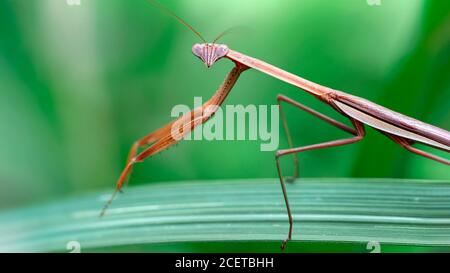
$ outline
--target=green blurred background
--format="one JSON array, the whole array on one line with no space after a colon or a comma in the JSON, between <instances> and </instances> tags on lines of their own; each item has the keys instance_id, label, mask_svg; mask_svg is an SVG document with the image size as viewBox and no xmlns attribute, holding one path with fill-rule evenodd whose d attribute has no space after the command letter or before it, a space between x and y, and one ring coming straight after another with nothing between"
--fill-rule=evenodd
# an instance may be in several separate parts
<instances>
[{"instance_id":1,"label":"green blurred background","mask_svg":"<svg viewBox=\"0 0 450 273\"><path fill-rule=\"evenodd\" d=\"M100 189L113 188L123 166L130 146L134 141L171 120L170 111L175 104L193 105L193 96L211 97L233 65L229 60L222 60L209 70L191 53L191 46L199 40L183 26L143 0L81 0L81 5L69 6L65 0L0 0L0 210L22 206ZM227 28L239 26L238 30L222 39L230 48L264 60L315 82L365 98L395 110L446 129L450 129L450 1L381 0L381 6L370 6L366 0L244 0L213 1L199 0L159 0L195 27L208 41ZM277 177L273 152L260 152L260 141L187 141L136 166L130 184L134 185L156 181ZM363 143L301 154L301 174L308 177L388 177L430 179L450 179L448 167L409 153L372 129L367 129L368 135ZM244 72L225 104L240 104L273 105L278 93L283 93L316 109L337 117L328 107L296 89L256 71ZM289 108L287 113L295 144L302 145L344 137L344 133L298 110ZM288 173L291 169L287 158L283 163ZM282 133L280 147L288 147Z\"/></svg>"}]
</instances>

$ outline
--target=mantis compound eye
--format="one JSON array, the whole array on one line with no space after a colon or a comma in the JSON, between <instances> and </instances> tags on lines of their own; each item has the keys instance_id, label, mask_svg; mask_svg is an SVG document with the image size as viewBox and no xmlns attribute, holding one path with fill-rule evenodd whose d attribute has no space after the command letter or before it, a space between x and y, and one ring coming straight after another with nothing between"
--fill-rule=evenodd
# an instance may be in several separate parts
<instances>
[{"instance_id":1,"label":"mantis compound eye","mask_svg":"<svg viewBox=\"0 0 450 273\"><path fill-rule=\"evenodd\" d=\"M193 45L192 50L193 54L201 59L202 59L203 51L204 46L200 44L197 43Z\"/></svg>"},{"instance_id":2,"label":"mantis compound eye","mask_svg":"<svg viewBox=\"0 0 450 273\"><path fill-rule=\"evenodd\" d=\"M215 48L217 48L216 52L216 56L219 58L221 58L225 56L228 52L229 49L228 48L226 45L222 44L223 45L219 45Z\"/></svg>"}]
</instances>

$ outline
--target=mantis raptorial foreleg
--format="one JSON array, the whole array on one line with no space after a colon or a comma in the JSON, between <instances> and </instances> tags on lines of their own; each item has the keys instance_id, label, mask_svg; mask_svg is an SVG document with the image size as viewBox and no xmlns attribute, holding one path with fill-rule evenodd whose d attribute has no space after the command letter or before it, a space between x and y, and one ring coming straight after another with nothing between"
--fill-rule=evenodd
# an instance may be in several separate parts
<instances>
[{"instance_id":1,"label":"mantis raptorial foreleg","mask_svg":"<svg viewBox=\"0 0 450 273\"><path fill-rule=\"evenodd\" d=\"M132 170L134 164L141 162L145 159L166 149L179 141L196 127L199 125L204 123L212 117L223 102L234 85L242 72L249 68L241 64L236 64L236 66L230 71L225 80L213 96L201 106L184 115L176 120L169 123L138 141L134 143L130 150L128 159L125 167L120 176L116 185L116 189L109 200L105 205L99 216L103 216L106 210L116 195L121 189ZM183 126L176 139L173 135L175 123ZM150 144L152 145L136 155L138 148Z\"/></svg>"},{"instance_id":2,"label":"mantis raptorial foreleg","mask_svg":"<svg viewBox=\"0 0 450 273\"><path fill-rule=\"evenodd\" d=\"M122 188L125 182L131 173L134 164L143 161L145 158L155 154L165 149L177 142L171 135L171 128L173 121L163 127L151 133L145 137L135 142L130 150L128 159L126 165L119 178L117 182L115 190L111 197L105 205L100 214L100 216L103 216L107 209L114 199L116 195ZM153 143L152 145L136 156L136 153L139 147L145 146L151 143ZM184 116L178 119L186 119L186 117Z\"/></svg>"},{"instance_id":3,"label":"mantis raptorial foreleg","mask_svg":"<svg viewBox=\"0 0 450 273\"><path fill-rule=\"evenodd\" d=\"M167 129L171 127L173 123L174 122L171 122L163 127L149 134L135 142L132 146L129 152L127 160L127 163L129 163L131 159L135 157L138 149L147 146L152 143L160 139L167 134Z\"/></svg>"},{"instance_id":4,"label":"mantis raptorial foreleg","mask_svg":"<svg viewBox=\"0 0 450 273\"><path fill-rule=\"evenodd\" d=\"M364 125L360 122L354 119L350 118L354 128L345 125L316 111L305 106L289 98L282 95L277 96L278 102L284 101L293 105L313 115L342 130L350 133L354 135L354 137L322 143L286 149L277 151L276 156L276 165L285 202L288 214L289 224L289 229L287 238L282 242L281 248L284 249L288 241L292 239L293 220L290 208L285 185L279 161L279 159L283 156L291 154L296 154L301 152L320 149L345 145L354 143L360 141L365 135ZM285 127L287 129L287 122Z\"/></svg>"},{"instance_id":5,"label":"mantis raptorial foreleg","mask_svg":"<svg viewBox=\"0 0 450 273\"><path fill-rule=\"evenodd\" d=\"M150 133L142 138L134 142L134 143L130 149L125 166L128 166L132 160L136 155L139 148L145 147L155 142L160 139L166 135L168 130L170 131L170 129L175 121L174 121L167 124L163 127L155 131ZM124 183L124 184L125 189L127 185L132 171L132 167L130 167L130 169Z\"/></svg>"}]
</instances>

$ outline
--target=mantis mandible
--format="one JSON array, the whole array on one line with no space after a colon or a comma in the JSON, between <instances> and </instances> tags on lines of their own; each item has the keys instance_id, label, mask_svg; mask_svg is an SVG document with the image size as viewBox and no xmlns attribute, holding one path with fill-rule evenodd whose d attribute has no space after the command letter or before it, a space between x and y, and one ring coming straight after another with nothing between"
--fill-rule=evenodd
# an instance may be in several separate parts
<instances>
[{"instance_id":1,"label":"mantis mandible","mask_svg":"<svg viewBox=\"0 0 450 273\"><path fill-rule=\"evenodd\" d=\"M352 144L362 140L365 135L365 125L372 127L383 134L402 147L411 152L450 166L450 160L432 154L413 147L417 142L450 153L450 132L401 114L362 98L318 84L283 70L275 66L231 49L226 45L217 43L218 39L223 36L226 32L218 36L212 43L208 43L195 29L169 10L152 0L148 1L173 16L190 29L203 43L193 45L192 51L209 69L219 60L225 58L231 60L235 65L219 88L211 98L200 107L138 140L131 147L126 165L119 178L115 191L101 212L102 216L116 195L122 188L136 163L141 162L148 157L158 153L178 142L171 134L172 125L176 122L181 122L188 125L189 130L182 132L183 137L197 126L209 120L228 95L242 73L249 69L254 69L305 91L324 103L349 120L352 126L346 125L283 95L278 95L277 100L280 110L280 116L288 140L289 148L277 151L275 157L276 166L287 211L289 223L287 238L280 244L283 250L288 242L292 238L293 220L286 190L285 182L293 182L299 175L299 162L297 154L302 152ZM294 147L284 114L281 107L282 103L290 104L318 118L339 129L349 133L352 137L299 147ZM287 155L293 155L295 169L293 176L284 178L281 171L279 159ZM203 111L211 106L215 106L212 111ZM147 147L142 152L138 153L138 148Z\"/></svg>"}]
</instances>

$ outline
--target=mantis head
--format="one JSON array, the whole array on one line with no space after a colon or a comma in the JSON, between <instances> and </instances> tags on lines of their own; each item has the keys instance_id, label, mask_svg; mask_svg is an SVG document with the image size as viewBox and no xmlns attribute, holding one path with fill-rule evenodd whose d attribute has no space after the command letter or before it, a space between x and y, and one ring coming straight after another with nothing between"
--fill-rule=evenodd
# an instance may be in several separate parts
<instances>
[{"instance_id":1,"label":"mantis head","mask_svg":"<svg viewBox=\"0 0 450 273\"><path fill-rule=\"evenodd\" d=\"M202 60L209 69L216 61L226 56L229 50L225 44L217 44L216 42L222 37L227 34L230 30L225 31L215 38L212 43L207 43L206 41L199 32L173 12L160 4L154 0L148 0L149 3L176 19L181 23L191 30L203 43L199 44L197 43L193 45L192 50L193 54Z\"/></svg>"},{"instance_id":2,"label":"mantis head","mask_svg":"<svg viewBox=\"0 0 450 273\"><path fill-rule=\"evenodd\" d=\"M225 57L229 50L227 45L223 44L208 43L204 43L200 44L197 43L193 45L192 50L193 54L203 61L207 67L210 68L215 62L224 57Z\"/></svg>"}]
</instances>

